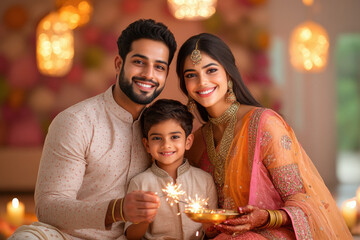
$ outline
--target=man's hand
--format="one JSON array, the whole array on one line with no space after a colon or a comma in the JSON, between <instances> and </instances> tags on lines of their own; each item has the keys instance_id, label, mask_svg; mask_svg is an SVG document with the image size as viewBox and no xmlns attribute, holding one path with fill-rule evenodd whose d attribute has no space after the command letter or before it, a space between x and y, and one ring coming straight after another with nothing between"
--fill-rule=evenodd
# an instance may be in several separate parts
<instances>
[{"instance_id":1,"label":"man's hand","mask_svg":"<svg viewBox=\"0 0 360 240\"><path fill-rule=\"evenodd\" d=\"M123 208L123 212L125 220L135 223L145 222L149 223L153 221L157 213L157 209L159 208L160 204L160 200L156 193L152 192L136 191L132 191L134 192L129 193L124 197Z\"/></svg>"}]
</instances>

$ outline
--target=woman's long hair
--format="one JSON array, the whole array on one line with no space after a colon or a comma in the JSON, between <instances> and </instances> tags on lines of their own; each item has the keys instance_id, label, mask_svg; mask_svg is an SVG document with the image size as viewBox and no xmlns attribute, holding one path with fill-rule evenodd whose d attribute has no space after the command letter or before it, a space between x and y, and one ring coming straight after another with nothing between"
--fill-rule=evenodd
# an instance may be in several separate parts
<instances>
[{"instance_id":1,"label":"woman's long hair","mask_svg":"<svg viewBox=\"0 0 360 240\"><path fill-rule=\"evenodd\" d=\"M212 58L220 63L224 68L228 76L232 79L233 83L233 90L235 94L236 98L239 103L249 105L256 106L260 107L262 105L257 102L248 89L244 83L235 62L235 58L230 49L220 38L214 35L207 33L202 33L191 37L181 46L177 58L177 64L176 71L180 81L180 87L184 94L188 95L185 83L183 71L184 71L184 64L186 57L190 55L195 48L197 42L198 51L208 54ZM201 117L203 121L207 122L209 118L207 112L205 108L195 101L198 110Z\"/></svg>"}]
</instances>

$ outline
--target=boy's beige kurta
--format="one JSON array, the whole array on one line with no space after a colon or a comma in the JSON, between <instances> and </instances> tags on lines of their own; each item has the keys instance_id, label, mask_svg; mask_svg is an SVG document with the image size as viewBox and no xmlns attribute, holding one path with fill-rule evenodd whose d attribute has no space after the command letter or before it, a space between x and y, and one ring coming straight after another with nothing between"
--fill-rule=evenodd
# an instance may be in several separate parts
<instances>
[{"instance_id":1,"label":"boy's beige kurta","mask_svg":"<svg viewBox=\"0 0 360 240\"><path fill-rule=\"evenodd\" d=\"M163 197L162 189L169 183L174 181L170 175L164 170L160 168L154 163L149 169L133 178L130 182L128 192L136 190L140 190L158 192L161 203L154 221L150 224L148 230L144 236L143 239L157 240L174 239L178 240L182 239L187 240L198 239L202 239L203 232L201 223L194 222L185 215L185 203L179 203L172 206L166 201L166 197ZM177 178L175 183L179 186L181 183L181 190L185 191L186 195L183 199L190 196L190 197L195 198L196 194L202 198L208 198L208 204L210 209L213 209L217 208L217 198L215 185L211 175L201 169L190 166L187 160L177 169ZM132 223L126 223L126 229L128 226Z\"/></svg>"},{"instance_id":2,"label":"boy's beige kurta","mask_svg":"<svg viewBox=\"0 0 360 240\"><path fill-rule=\"evenodd\" d=\"M113 223L111 230L105 230L105 216L110 200L123 197L126 193L126 189L130 179L135 175L145 170L149 165L148 156L141 142L142 136L139 121L133 121L132 115L117 104L114 100L112 93L112 86L106 92L77 104L60 113L54 120L49 129L40 165L35 195L36 211L39 221L47 223L58 228L63 232L82 239L115 239L122 238L124 223Z\"/></svg>"}]
</instances>

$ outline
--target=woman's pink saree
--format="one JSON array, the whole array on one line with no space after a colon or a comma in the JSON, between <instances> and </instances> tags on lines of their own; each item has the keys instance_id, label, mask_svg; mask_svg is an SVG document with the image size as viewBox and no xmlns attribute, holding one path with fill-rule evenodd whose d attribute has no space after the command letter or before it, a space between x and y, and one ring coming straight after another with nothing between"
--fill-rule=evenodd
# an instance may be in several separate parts
<instances>
[{"instance_id":1,"label":"woman's pink saree","mask_svg":"<svg viewBox=\"0 0 360 240\"><path fill-rule=\"evenodd\" d=\"M246 234L236 236L235 239L340 239L353 239L331 195L313 164L297 140L293 131L281 117L272 110L261 108L255 108L243 117L243 126L240 131L236 133L228 155L225 170L225 180L223 184L217 184L219 199L219 207L232 209L249 204L265 209L284 209L291 218L292 226L275 229L267 229L247 232ZM201 161L201 168L213 174L213 168L205 152ZM220 234L216 239L234 239L231 235ZM209 127L205 124L204 128Z\"/></svg>"}]
</instances>

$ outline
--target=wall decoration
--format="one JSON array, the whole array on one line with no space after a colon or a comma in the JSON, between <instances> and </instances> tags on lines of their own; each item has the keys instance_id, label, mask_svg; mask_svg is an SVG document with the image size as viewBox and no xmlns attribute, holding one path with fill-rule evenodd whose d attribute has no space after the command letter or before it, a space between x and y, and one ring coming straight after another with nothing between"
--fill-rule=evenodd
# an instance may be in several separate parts
<instances>
[{"instance_id":1,"label":"wall decoration","mask_svg":"<svg viewBox=\"0 0 360 240\"><path fill-rule=\"evenodd\" d=\"M175 18L185 20L201 20L206 19L210 17L216 12L216 8L217 0L168 0L168 4L170 11L173 15Z\"/></svg>"},{"instance_id":2,"label":"wall decoration","mask_svg":"<svg viewBox=\"0 0 360 240\"><path fill-rule=\"evenodd\" d=\"M306 71L317 72L323 70L327 63L329 44L329 38L327 33L325 29L320 25L316 23L311 21L306 22L301 24L294 29L291 35L290 42L290 48L289 46L291 64L292 64L294 68L300 71Z\"/></svg>"},{"instance_id":3,"label":"wall decoration","mask_svg":"<svg viewBox=\"0 0 360 240\"><path fill-rule=\"evenodd\" d=\"M73 59L74 55L74 37L73 32L67 23L67 22L61 20L59 14L56 12L52 12L41 20L37 27L36 32L37 41L36 48L37 65L40 72L45 75L58 77L63 76L69 72L72 66Z\"/></svg>"}]
</instances>

